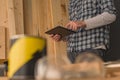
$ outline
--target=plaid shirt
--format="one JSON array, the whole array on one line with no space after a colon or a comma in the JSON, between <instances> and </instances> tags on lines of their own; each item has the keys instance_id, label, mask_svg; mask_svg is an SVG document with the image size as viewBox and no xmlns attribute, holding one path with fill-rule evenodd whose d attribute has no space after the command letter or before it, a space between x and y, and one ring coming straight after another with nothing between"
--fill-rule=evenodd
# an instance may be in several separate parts
<instances>
[{"instance_id":1,"label":"plaid shirt","mask_svg":"<svg viewBox=\"0 0 120 80\"><path fill-rule=\"evenodd\" d=\"M73 34L69 36L68 36L67 40L68 46L67 44L68 57L72 59L73 58L77 56L80 52L85 50L88 49L97 47L101 45L105 45L109 46L109 25L105 25L104 27L102 26L97 28L86 30L80 30L82 29L77 30L77 33ZM99 14L103 13L104 12L108 12L112 14L116 13L115 12L115 9L113 3L113 1L111 0L70 0L69 10L70 20L73 21L81 20L85 20L89 18L91 18L98 15Z\"/></svg>"}]
</instances>

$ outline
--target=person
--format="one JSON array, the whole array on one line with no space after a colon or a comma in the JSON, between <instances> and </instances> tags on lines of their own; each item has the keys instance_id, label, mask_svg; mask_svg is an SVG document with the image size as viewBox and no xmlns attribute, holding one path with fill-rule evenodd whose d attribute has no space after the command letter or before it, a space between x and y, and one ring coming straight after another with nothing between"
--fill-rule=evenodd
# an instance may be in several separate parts
<instances>
[{"instance_id":1,"label":"person","mask_svg":"<svg viewBox=\"0 0 120 80\"><path fill-rule=\"evenodd\" d=\"M83 52L88 51L88 52L92 52L96 54L102 58L104 62L105 61L109 61L106 58L107 52L109 51L110 47L109 35L110 31L110 24L114 22L116 19L116 11L113 0L69 0L69 14L70 20L66 25L65 27L72 30L76 31L77 32L66 37L65 38L67 42L67 53L68 57L73 64L74 62L76 57ZM58 34L53 35L52 33L51 37L56 41L61 41L62 39L60 35Z\"/></svg>"}]
</instances>

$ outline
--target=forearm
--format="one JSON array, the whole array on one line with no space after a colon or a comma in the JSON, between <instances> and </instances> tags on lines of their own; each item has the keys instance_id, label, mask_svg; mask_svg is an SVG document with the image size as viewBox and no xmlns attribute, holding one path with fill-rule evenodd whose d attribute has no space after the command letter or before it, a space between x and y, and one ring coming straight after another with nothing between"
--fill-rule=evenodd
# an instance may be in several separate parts
<instances>
[{"instance_id":1,"label":"forearm","mask_svg":"<svg viewBox=\"0 0 120 80\"><path fill-rule=\"evenodd\" d=\"M116 19L116 15L115 14L111 14L107 12L105 12L95 17L85 20L86 25L86 29L90 29L99 27L105 25L109 24L115 21Z\"/></svg>"}]
</instances>

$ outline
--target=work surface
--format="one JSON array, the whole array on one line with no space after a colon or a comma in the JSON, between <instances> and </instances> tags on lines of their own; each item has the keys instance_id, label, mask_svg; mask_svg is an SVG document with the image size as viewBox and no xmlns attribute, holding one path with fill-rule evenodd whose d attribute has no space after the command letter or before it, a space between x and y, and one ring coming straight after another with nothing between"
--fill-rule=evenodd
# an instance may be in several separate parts
<instances>
[{"instance_id":1,"label":"work surface","mask_svg":"<svg viewBox=\"0 0 120 80\"><path fill-rule=\"evenodd\" d=\"M120 76L116 77L108 78L95 78L93 79L94 78L89 79L91 78L87 79L70 79L73 80L120 80ZM0 77L0 80L10 80L6 77Z\"/></svg>"},{"instance_id":2,"label":"work surface","mask_svg":"<svg viewBox=\"0 0 120 80\"><path fill-rule=\"evenodd\" d=\"M120 80L120 64L118 63L112 63L114 64L109 63L111 64L105 67L106 74L104 78L97 77L95 78L80 78L66 79L67 80ZM0 80L10 80L6 77L0 77ZM25 79L28 80L34 80L32 79ZM45 79L47 80L51 80L51 79ZM76 65L78 66L78 64L73 64ZM56 80L57 79L53 79L52 80ZM68 68L68 67L67 66L67 68ZM62 79L61 78L61 80L62 80Z\"/></svg>"}]
</instances>

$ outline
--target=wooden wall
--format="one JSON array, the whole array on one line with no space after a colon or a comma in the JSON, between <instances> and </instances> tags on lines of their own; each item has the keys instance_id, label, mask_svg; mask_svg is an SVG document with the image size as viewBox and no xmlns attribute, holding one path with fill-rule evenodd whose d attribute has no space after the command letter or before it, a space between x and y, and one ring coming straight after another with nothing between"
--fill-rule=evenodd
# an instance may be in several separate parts
<instances>
[{"instance_id":1,"label":"wooden wall","mask_svg":"<svg viewBox=\"0 0 120 80\"><path fill-rule=\"evenodd\" d=\"M2 60L6 58L6 55L5 52L6 54L5 49L5 44L6 46L5 39L5 28L2 26L0 26L0 59L2 59Z\"/></svg>"},{"instance_id":2,"label":"wooden wall","mask_svg":"<svg viewBox=\"0 0 120 80\"><path fill-rule=\"evenodd\" d=\"M63 26L67 23L68 19L67 5L68 1L66 0L31 0L31 2L27 0L24 4L27 4L29 5L23 5L25 6L23 7L27 6L26 9L25 11L24 9L24 14L26 14L26 16L24 16L26 20L25 25L27 25L25 29L26 34L29 34L43 37L47 39L47 48L48 56L50 60L51 61L56 64L61 64L61 58L66 55L66 43L64 42L56 42L52 40L51 41L51 37L50 39L49 36L45 34L45 30L46 31L58 25L62 25ZM29 26L29 28L28 30L28 25L30 24L33 26ZM28 10L28 12L32 12L33 13L29 13L25 12ZM29 18L33 20L29 20L26 18ZM29 29L30 29L32 30L29 31ZM29 4L28 3L31 3Z\"/></svg>"},{"instance_id":3,"label":"wooden wall","mask_svg":"<svg viewBox=\"0 0 120 80\"><path fill-rule=\"evenodd\" d=\"M7 57L6 53L7 54L9 50L10 45L9 47L10 41L10 37L12 37L14 35L19 34L23 34L24 32L24 26L23 21L24 23L23 16L23 0L0 0L0 27L5 29L5 32L2 34L1 34L5 39L4 38L5 45L4 43L5 49L6 50L2 53L0 53L0 54L4 54L5 56L5 57L1 59L6 59Z\"/></svg>"},{"instance_id":4,"label":"wooden wall","mask_svg":"<svg viewBox=\"0 0 120 80\"><path fill-rule=\"evenodd\" d=\"M6 5L6 1L5 0L1 0L0 5L0 59L2 60L6 58L5 49L5 26L6 28L8 24L7 15L7 6L4 5ZM4 6L6 7L3 7ZM0 62L1 62L1 61L0 60Z\"/></svg>"},{"instance_id":5,"label":"wooden wall","mask_svg":"<svg viewBox=\"0 0 120 80\"><path fill-rule=\"evenodd\" d=\"M48 35L45 34L45 30L46 31L58 25L62 25L63 26L67 23L68 19L68 15L67 6L68 0L0 0L0 26L3 26L7 31L6 40L6 50L8 54L10 46L10 39L13 35L20 34L24 34L38 36L43 37L47 39L47 49L48 57L52 63L58 64L62 64L61 61L61 60L65 55L66 57L66 43L64 42L56 42L50 39Z\"/></svg>"}]
</instances>

